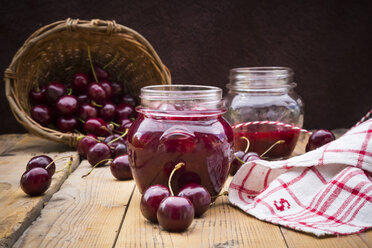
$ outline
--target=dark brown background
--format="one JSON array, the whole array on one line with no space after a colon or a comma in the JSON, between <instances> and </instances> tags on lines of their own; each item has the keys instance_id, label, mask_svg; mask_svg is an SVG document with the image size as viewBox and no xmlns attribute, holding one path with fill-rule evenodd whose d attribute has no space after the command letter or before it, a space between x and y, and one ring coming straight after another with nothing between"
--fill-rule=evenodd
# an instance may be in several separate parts
<instances>
[{"instance_id":1,"label":"dark brown background","mask_svg":"<svg viewBox=\"0 0 372 248\"><path fill-rule=\"evenodd\" d=\"M224 88L228 80L228 69L236 67L277 65L291 67L295 72L295 80L298 84L296 91L303 97L305 104L305 127L311 129L349 127L359 120L372 106L372 1L258 1L235 0L225 1L210 0L206 1L126 1L122 0L104 1L87 0L73 1L25 1L3 0L0 6L0 59L1 79L5 69L10 63L13 56L29 35L42 26L68 17L84 19L114 19L119 23L132 28L148 39L172 73L173 83L194 83L214 85ZM16 121L10 112L3 85L0 89L0 133L23 132L25 131Z\"/></svg>"}]
</instances>

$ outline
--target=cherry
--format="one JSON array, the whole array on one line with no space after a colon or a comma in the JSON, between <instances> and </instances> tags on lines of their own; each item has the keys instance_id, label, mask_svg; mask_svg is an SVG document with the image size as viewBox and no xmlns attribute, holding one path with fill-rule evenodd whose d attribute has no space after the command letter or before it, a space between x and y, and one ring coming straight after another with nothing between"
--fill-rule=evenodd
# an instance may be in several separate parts
<instances>
[{"instance_id":1,"label":"cherry","mask_svg":"<svg viewBox=\"0 0 372 248\"><path fill-rule=\"evenodd\" d=\"M97 65L94 65L94 70L98 80L105 80L109 78L109 72L105 70L101 67ZM91 74L93 74L92 71Z\"/></svg>"},{"instance_id":2,"label":"cherry","mask_svg":"<svg viewBox=\"0 0 372 248\"><path fill-rule=\"evenodd\" d=\"M107 96L106 92L102 86L96 82L92 82L88 87L87 93L89 98L99 104L103 103L108 99Z\"/></svg>"},{"instance_id":3,"label":"cherry","mask_svg":"<svg viewBox=\"0 0 372 248\"><path fill-rule=\"evenodd\" d=\"M109 146L113 147L113 148L117 146L118 144L122 144L126 142L125 141L124 137L120 137L122 136L118 134L112 134L114 135L110 135L105 138L104 143L108 144L109 142ZM116 141L112 142L114 139L118 139Z\"/></svg>"},{"instance_id":4,"label":"cherry","mask_svg":"<svg viewBox=\"0 0 372 248\"><path fill-rule=\"evenodd\" d=\"M57 121L57 125L60 131L65 132L71 132L75 130L78 126L78 122L76 118L74 117L59 117Z\"/></svg>"},{"instance_id":5,"label":"cherry","mask_svg":"<svg viewBox=\"0 0 372 248\"><path fill-rule=\"evenodd\" d=\"M134 107L126 103L122 103L116 107L116 115L118 119L125 118L129 118L135 111L134 112Z\"/></svg>"},{"instance_id":6,"label":"cherry","mask_svg":"<svg viewBox=\"0 0 372 248\"><path fill-rule=\"evenodd\" d=\"M52 82L48 84L46 88L46 97L49 102L53 103L57 101L60 97L64 95L66 91L66 87L62 84L58 82Z\"/></svg>"},{"instance_id":7,"label":"cherry","mask_svg":"<svg viewBox=\"0 0 372 248\"><path fill-rule=\"evenodd\" d=\"M238 170L239 170L242 165L242 164L239 160L239 159L243 161L243 158L246 153L242 151L238 151L234 153L234 155L233 159L231 163L230 171L230 175L235 175Z\"/></svg>"},{"instance_id":8,"label":"cherry","mask_svg":"<svg viewBox=\"0 0 372 248\"><path fill-rule=\"evenodd\" d=\"M334 134L331 131L323 129L321 129L312 133L312 134L309 138L308 142L306 146L306 152L316 149L336 139L335 138Z\"/></svg>"},{"instance_id":9,"label":"cherry","mask_svg":"<svg viewBox=\"0 0 372 248\"><path fill-rule=\"evenodd\" d=\"M141 197L140 205L140 209L143 216L147 219L152 222L157 222L157 211L159 207L159 206L163 199L170 196L170 192L168 188L162 185L157 184L159 185L155 185L151 186L145 190Z\"/></svg>"},{"instance_id":10,"label":"cherry","mask_svg":"<svg viewBox=\"0 0 372 248\"><path fill-rule=\"evenodd\" d=\"M123 155L115 158L110 165L110 169L113 176L119 180L126 180L134 178L132 176L132 174L130 168L128 159L128 155Z\"/></svg>"},{"instance_id":11,"label":"cherry","mask_svg":"<svg viewBox=\"0 0 372 248\"><path fill-rule=\"evenodd\" d=\"M40 195L46 191L49 187L51 184L51 177L49 173L46 169L39 167L35 167L37 168L33 168L30 170L25 172L22 176L20 181L20 185L23 191L27 194L31 196L35 196Z\"/></svg>"},{"instance_id":12,"label":"cherry","mask_svg":"<svg viewBox=\"0 0 372 248\"><path fill-rule=\"evenodd\" d=\"M260 157L257 153L253 152L248 152L250 153L246 153L243 157L242 159L245 163L246 162L257 160L261 160L261 155Z\"/></svg>"},{"instance_id":13,"label":"cherry","mask_svg":"<svg viewBox=\"0 0 372 248\"><path fill-rule=\"evenodd\" d=\"M29 96L31 100L35 103L37 103L42 104L46 102L46 87L44 86L36 86L29 92Z\"/></svg>"},{"instance_id":14,"label":"cherry","mask_svg":"<svg viewBox=\"0 0 372 248\"><path fill-rule=\"evenodd\" d=\"M119 127L118 126L117 131L121 132L125 132L126 129L130 128L130 126L134 123L128 118L120 118L119 123L118 121Z\"/></svg>"},{"instance_id":15,"label":"cherry","mask_svg":"<svg viewBox=\"0 0 372 248\"><path fill-rule=\"evenodd\" d=\"M67 95L68 96L63 96L60 98L58 100L56 104L56 108L60 114L65 115L73 115L76 111L78 107L78 102L75 96Z\"/></svg>"},{"instance_id":16,"label":"cherry","mask_svg":"<svg viewBox=\"0 0 372 248\"><path fill-rule=\"evenodd\" d=\"M101 81L101 85L104 90L106 93L107 99L110 99L111 98L113 94L113 90L112 85L109 81L105 80L103 81Z\"/></svg>"},{"instance_id":17,"label":"cherry","mask_svg":"<svg viewBox=\"0 0 372 248\"><path fill-rule=\"evenodd\" d=\"M47 170L50 176L53 176L55 172L56 168L56 166L52 159L49 156L45 155L40 155L38 156L32 157L28 162L26 166L26 171L28 171L34 168L40 167L45 169L48 166Z\"/></svg>"},{"instance_id":18,"label":"cherry","mask_svg":"<svg viewBox=\"0 0 372 248\"><path fill-rule=\"evenodd\" d=\"M51 111L49 107L45 105L35 105L35 106L31 108L31 116L35 121L44 126L45 126L51 123L52 119L52 115Z\"/></svg>"},{"instance_id":19,"label":"cherry","mask_svg":"<svg viewBox=\"0 0 372 248\"><path fill-rule=\"evenodd\" d=\"M118 82L113 82L111 83L112 91L112 97L118 99L122 96L123 92L123 88L122 83Z\"/></svg>"},{"instance_id":20,"label":"cherry","mask_svg":"<svg viewBox=\"0 0 372 248\"><path fill-rule=\"evenodd\" d=\"M113 156L115 157L123 155L126 155L127 153L127 146L123 143L118 143L113 150Z\"/></svg>"},{"instance_id":21,"label":"cherry","mask_svg":"<svg viewBox=\"0 0 372 248\"><path fill-rule=\"evenodd\" d=\"M160 225L162 227L166 230L172 232L180 232L185 230L189 227L192 222L194 218L194 208L191 202L188 198L177 196L169 196L162 200L157 211L157 218Z\"/></svg>"},{"instance_id":22,"label":"cherry","mask_svg":"<svg viewBox=\"0 0 372 248\"><path fill-rule=\"evenodd\" d=\"M78 152L81 156L86 157L88 152L91 147L99 142L96 136L92 134L88 134L88 135L84 137L78 142L77 149Z\"/></svg>"},{"instance_id":23,"label":"cherry","mask_svg":"<svg viewBox=\"0 0 372 248\"><path fill-rule=\"evenodd\" d=\"M100 162L104 160L107 160L111 158L112 154L110 147L107 144L103 143L97 143L91 147L88 152L87 155L88 162L93 166L95 166ZM101 163L101 165L105 164L106 163Z\"/></svg>"},{"instance_id":24,"label":"cherry","mask_svg":"<svg viewBox=\"0 0 372 248\"><path fill-rule=\"evenodd\" d=\"M107 103L103 105L99 112L100 113L100 117L107 121L109 121L113 119L115 115L116 106L112 103L111 102L107 102Z\"/></svg>"},{"instance_id":25,"label":"cherry","mask_svg":"<svg viewBox=\"0 0 372 248\"><path fill-rule=\"evenodd\" d=\"M128 95L125 95L122 99L122 103L125 103L134 107L135 106L137 105L135 98L134 98L131 96L127 94Z\"/></svg>"},{"instance_id":26,"label":"cherry","mask_svg":"<svg viewBox=\"0 0 372 248\"><path fill-rule=\"evenodd\" d=\"M105 136L109 134L109 130L106 123L103 119L99 118L91 118L87 120L84 125L84 129L87 133L91 133L96 135L99 136Z\"/></svg>"},{"instance_id":27,"label":"cherry","mask_svg":"<svg viewBox=\"0 0 372 248\"><path fill-rule=\"evenodd\" d=\"M210 194L206 189L206 188L200 185L194 183L190 183L183 187L180 191L178 195L178 196L183 197L184 197L190 200L194 208L195 214L196 216L200 216L208 210L211 202L211 198Z\"/></svg>"},{"instance_id":28,"label":"cherry","mask_svg":"<svg viewBox=\"0 0 372 248\"><path fill-rule=\"evenodd\" d=\"M98 112L96 107L92 106L93 105L86 103L84 103L79 107L78 112L79 118L85 121L91 118L96 118L98 116Z\"/></svg>"},{"instance_id":29,"label":"cherry","mask_svg":"<svg viewBox=\"0 0 372 248\"><path fill-rule=\"evenodd\" d=\"M74 92L81 93L85 92L87 89L89 82L89 78L86 74L82 73L76 73L73 78L72 83L72 90L73 88Z\"/></svg>"},{"instance_id":30,"label":"cherry","mask_svg":"<svg viewBox=\"0 0 372 248\"><path fill-rule=\"evenodd\" d=\"M82 95L77 96L78 103L80 104L85 103L89 103L90 101L87 95L86 94L82 94Z\"/></svg>"}]
</instances>

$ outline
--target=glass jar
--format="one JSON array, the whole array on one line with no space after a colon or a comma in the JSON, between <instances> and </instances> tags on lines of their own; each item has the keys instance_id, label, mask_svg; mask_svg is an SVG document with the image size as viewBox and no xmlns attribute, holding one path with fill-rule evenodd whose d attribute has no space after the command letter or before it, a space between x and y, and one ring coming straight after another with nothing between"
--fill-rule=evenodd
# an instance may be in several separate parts
<instances>
[{"instance_id":1,"label":"glass jar","mask_svg":"<svg viewBox=\"0 0 372 248\"><path fill-rule=\"evenodd\" d=\"M175 172L172 181L172 187L176 194L182 186L192 182L203 185L213 197L220 192L228 175L233 149L233 135L232 128L222 116L226 111L223 104L221 89L216 87L189 85L157 85L141 88L141 105L136 109L139 113L139 117L132 125L127 136L129 160L134 179L141 193L151 185L160 184L167 186L169 176L176 164L182 162L186 164Z\"/></svg>"},{"instance_id":2,"label":"glass jar","mask_svg":"<svg viewBox=\"0 0 372 248\"><path fill-rule=\"evenodd\" d=\"M250 68L238 68L230 70L230 83L226 85L229 90L228 94L225 99L226 106L228 110L225 117L233 127L234 135L235 150L245 150L247 146L247 141L241 137L249 139L249 151L257 152L260 156L274 144L278 142L270 151L264 155L268 158L284 158L289 156L294 149L299 136L299 130L288 127L290 125L281 125L281 123L293 125L301 128L303 124L303 102L299 96L293 91L297 84L293 82L293 72L290 68L278 67L252 67ZM279 122L263 124L262 121ZM255 124L256 121L262 122Z\"/></svg>"}]
</instances>

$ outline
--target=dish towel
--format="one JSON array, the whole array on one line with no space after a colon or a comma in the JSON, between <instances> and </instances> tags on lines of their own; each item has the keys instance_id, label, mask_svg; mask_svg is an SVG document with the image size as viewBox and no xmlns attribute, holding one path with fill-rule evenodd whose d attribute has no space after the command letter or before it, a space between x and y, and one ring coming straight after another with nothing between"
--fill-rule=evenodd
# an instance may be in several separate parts
<instances>
[{"instance_id":1,"label":"dish towel","mask_svg":"<svg viewBox=\"0 0 372 248\"><path fill-rule=\"evenodd\" d=\"M259 219L302 231L312 233L318 236L329 234L342 235L361 232L372 227L372 118L351 129L340 138L313 151L282 161L272 161L258 160L247 163L241 167L234 177L229 187L229 202L251 215Z\"/></svg>"}]
</instances>

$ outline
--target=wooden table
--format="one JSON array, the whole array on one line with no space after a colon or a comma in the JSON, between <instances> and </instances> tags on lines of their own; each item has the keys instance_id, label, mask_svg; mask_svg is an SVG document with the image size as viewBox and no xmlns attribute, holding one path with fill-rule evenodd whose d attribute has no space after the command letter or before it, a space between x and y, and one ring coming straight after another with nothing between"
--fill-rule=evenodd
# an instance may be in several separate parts
<instances>
[{"instance_id":1,"label":"wooden table","mask_svg":"<svg viewBox=\"0 0 372 248\"><path fill-rule=\"evenodd\" d=\"M80 162L76 152L63 146L27 134L23 135L0 135L0 247L79 247L236 247L372 247L372 231L354 235L336 237L332 236L321 238L299 232L258 220L229 205L226 197L220 197L214 206L200 219L195 219L187 231L183 233L170 233L161 229L158 225L150 223L143 218L139 209L140 194L133 181L118 181L113 178L108 167L98 168L89 177L81 178L92 167L85 161ZM25 168L26 163L32 156L46 152L53 157L73 156L73 171L69 176L66 170L55 175L50 189L40 197L27 197L19 187L19 180ZM305 138L301 138L294 154L302 153L304 149ZM62 168L68 159L57 161L57 170Z\"/></svg>"}]
</instances>

